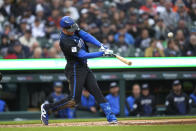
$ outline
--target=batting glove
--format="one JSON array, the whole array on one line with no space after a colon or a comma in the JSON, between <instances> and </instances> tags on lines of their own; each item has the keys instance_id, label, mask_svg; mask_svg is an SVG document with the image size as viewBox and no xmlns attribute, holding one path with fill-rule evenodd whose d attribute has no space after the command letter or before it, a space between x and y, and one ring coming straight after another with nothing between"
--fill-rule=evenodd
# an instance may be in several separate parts
<instances>
[{"instance_id":1,"label":"batting glove","mask_svg":"<svg viewBox=\"0 0 196 131\"><path fill-rule=\"evenodd\" d=\"M102 44L101 43L100 51L104 51L103 52L107 49L109 48L106 47Z\"/></svg>"},{"instance_id":2,"label":"batting glove","mask_svg":"<svg viewBox=\"0 0 196 131\"><path fill-rule=\"evenodd\" d=\"M113 50L106 49L104 52L104 56L112 56L113 54Z\"/></svg>"}]
</instances>

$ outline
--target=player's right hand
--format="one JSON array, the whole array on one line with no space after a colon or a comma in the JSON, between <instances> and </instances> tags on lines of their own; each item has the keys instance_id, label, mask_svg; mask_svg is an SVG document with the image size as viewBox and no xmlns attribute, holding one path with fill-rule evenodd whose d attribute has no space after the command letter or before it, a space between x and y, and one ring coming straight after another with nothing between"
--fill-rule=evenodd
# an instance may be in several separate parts
<instances>
[{"instance_id":1,"label":"player's right hand","mask_svg":"<svg viewBox=\"0 0 196 131\"><path fill-rule=\"evenodd\" d=\"M104 56L112 56L113 54L113 50L107 49L104 51Z\"/></svg>"}]
</instances>

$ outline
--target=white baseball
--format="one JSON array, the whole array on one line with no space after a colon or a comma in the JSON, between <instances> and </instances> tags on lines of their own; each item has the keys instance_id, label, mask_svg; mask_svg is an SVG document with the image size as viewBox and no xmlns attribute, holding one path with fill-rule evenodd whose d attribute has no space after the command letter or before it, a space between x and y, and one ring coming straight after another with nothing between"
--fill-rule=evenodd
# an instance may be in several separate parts
<instances>
[{"instance_id":1,"label":"white baseball","mask_svg":"<svg viewBox=\"0 0 196 131\"><path fill-rule=\"evenodd\" d=\"M175 35L171 32L169 32L168 35L169 38L171 38Z\"/></svg>"}]
</instances>

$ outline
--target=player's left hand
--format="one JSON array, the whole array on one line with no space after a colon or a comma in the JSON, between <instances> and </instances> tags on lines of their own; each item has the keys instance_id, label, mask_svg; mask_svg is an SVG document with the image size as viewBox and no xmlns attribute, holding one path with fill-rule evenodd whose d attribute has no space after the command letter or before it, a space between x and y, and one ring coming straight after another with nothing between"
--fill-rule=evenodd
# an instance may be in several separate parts
<instances>
[{"instance_id":1,"label":"player's left hand","mask_svg":"<svg viewBox=\"0 0 196 131\"><path fill-rule=\"evenodd\" d=\"M107 49L109 49L107 47L102 44L101 43L100 51L104 51L103 52Z\"/></svg>"}]
</instances>

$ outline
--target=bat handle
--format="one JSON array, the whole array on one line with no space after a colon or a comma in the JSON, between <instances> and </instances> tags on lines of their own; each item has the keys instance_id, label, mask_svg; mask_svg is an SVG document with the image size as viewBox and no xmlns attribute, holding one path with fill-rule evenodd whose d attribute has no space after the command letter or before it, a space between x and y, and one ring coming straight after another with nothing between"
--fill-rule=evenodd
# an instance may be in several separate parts
<instances>
[{"instance_id":1,"label":"bat handle","mask_svg":"<svg viewBox=\"0 0 196 131\"><path fill-rule=\"evenodd\" d=\"M113 57L116 57L116 54L112 54Z\"/></svg>"}]
</instances>

